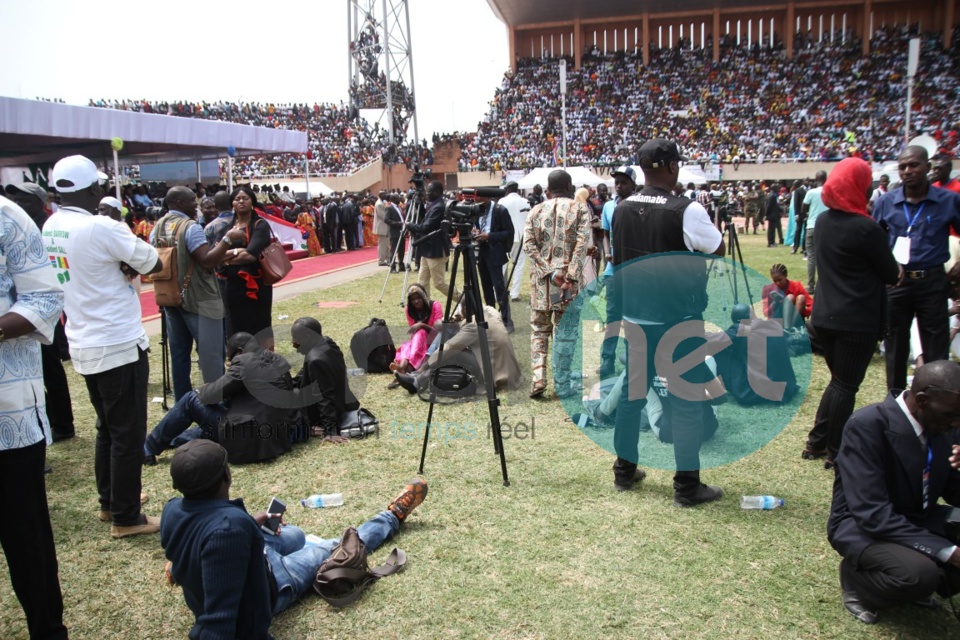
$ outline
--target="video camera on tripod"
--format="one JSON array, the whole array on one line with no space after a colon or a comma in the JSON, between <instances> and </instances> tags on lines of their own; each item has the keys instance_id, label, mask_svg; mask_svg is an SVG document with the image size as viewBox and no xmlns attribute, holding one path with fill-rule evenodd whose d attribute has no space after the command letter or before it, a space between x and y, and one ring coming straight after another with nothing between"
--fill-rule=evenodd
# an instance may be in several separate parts
<instances>
[{"instance_id":1,"label":"video camera on tripod","mask_svg":"<svg viewBox=\"0 0 960 640\"><path fill-rule=\"evenodd\" d=\"M477 188L475 189L462 189L458 195L458 199L452 201L448 204L444 214L444 223L452 238L458 231L462 232L466 229L466 235L469 235L476 221L490 210L487 202L476 202L478 198L497 200L505 196L506 192L502 189L496 188Z\"/></svg>"}]
</instances>

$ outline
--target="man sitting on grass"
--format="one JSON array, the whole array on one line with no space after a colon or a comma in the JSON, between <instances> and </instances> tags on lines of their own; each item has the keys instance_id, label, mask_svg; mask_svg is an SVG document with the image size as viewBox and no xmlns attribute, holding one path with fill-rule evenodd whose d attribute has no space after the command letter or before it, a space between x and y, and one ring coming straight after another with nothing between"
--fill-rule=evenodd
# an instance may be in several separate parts
<instances>
[{"instance_id":1,"label":"man sitting on grass","mask_svg":"<svg viewBox=\"0 0 960 640\"><path fill-rule=\"evenodd\" d=\"M298 408L299 396L289 372L289 364L281 356L262 347L250 333L238 332L228 339L226 352L231 366L221 378L183 395L146 438L144 446L144 464L156 465L156 456L166 449L175 447L189 440L201 437L221 442L227 447L234 463L254 462L276 457L291 450L291 435L300 429L302 420Z\"/></svg>"},{"instance_id":2,"label":"man sitting on grass","mask_svg":"<svg viewBox=\"0 0 960 640\"><path fill-rule=\"evenodd\" d=\"M483 306L483 318L487 323L487 336L495 388L501 389L517 389L521 383L522 375L508 330L498 310L490 306ZM464 316L469 316L471 306L468 298L464 296L461 302L461 312L454 315L453 320L461 323L459 327L444 325L443 332L450 328L452 335L447 335L444 345L443 365L463 365L480 383L482 376L480 341L477 319L467 321ZM396 381L412 395L426 388L432 371L441 363L438 348L423 363L419 369L410 374L394 373Z\"/></svg>"},{"instance_id":3,"label":"man sitting on grass","mask_svg":"<svg viewBox=\"0 0 960 640\"><path fill-rule=\"evenodd\" d=\"M359 403L351 391L347 379L347 370L343 353L334 340L323 335L321 323L313 317L301 317L294 322L291 331L294 348L304 356L303 367L293 380L300 393L304 416L311 430L310 435L335 443L346 442L346 438L339 435L339 427L345 413L359 408Z\"/></svg>"},{"instance_id":4,"label":"man sitting on grass","mask_svg":"<svg viewBox=\"0 0 960 640\"><path fill-rule=\"evenodd\" d=\"M186 603L196 617L188 637L195 640L208 638L259 639L270 638L269 629L273 617L291 606L311 589L317 570L340 542L334 538L316 544L307 544L304 532L296 527L282 524L275 535L260 528L272 514L263 512L250 516L241 499L230 500L229 493L232 477L225 450L213 441L198 439L181 446L174 455L170 468L173 486L184 495L169 501L164 508L161 521L161 543L168 561L169 579L182 587ZM427 495L427 483L419 478L410 482L386 509L358 527L358 534L368 551L372 551L399 531L400 526Z\"/></svg>"}]
</instances>

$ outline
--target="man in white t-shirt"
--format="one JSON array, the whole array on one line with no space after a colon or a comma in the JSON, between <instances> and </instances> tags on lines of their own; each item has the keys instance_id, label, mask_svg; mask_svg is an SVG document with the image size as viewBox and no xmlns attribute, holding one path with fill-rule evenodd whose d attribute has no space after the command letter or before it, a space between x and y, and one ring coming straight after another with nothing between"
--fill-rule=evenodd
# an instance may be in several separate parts
<instances>
[{"instance_id":1,"label":"man in white t-shirt","mask_svg":"<svg viewBox=\"0 0 960 640\"><path fill-rule=\"evenodd\" d=\"M141 514L141 472L147 419L148 341L142 325L140 299L130 280L140 274L154 273L162 267L155 248L131 234L127 226L106 216L94 215L104 192L99 183L104 178L88 158L78 155L61 159L53 168L50 181L61 195L61 208L46 224L43 231L44 244L64 291L67 334L73 366L83 376L98 419L95 452L95 470L102 522L112 521L111 536L117 538L158 532L160 519Z\"/></svg>"},{"instance_id":2,"label":"man in white t-shirt","mask_svg":"<svg viewBox=\"0 0 960 640\"><path fill-rule=\"evenodd\" d=\"M516 261L516 266L512 268L510 260L504 265L505 277L510 277L509 269L514 268L513 276L510 286L510 296L512 301L519 301L526 256L522 249L523 232L527 216L530 212L531 206L527 199L518 194L518 183L511 181L506 184L504 188L506 195L497 202L508 210L513 225L514 231L513 247L510 254L510 259Z\"/></svg>"}]
</instances>

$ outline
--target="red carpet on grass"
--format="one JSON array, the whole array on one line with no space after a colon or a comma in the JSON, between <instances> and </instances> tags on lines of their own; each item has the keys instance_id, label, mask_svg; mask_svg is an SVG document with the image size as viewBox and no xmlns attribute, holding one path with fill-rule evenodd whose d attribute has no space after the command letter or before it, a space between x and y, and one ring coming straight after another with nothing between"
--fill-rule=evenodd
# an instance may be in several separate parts
<instances>
[{"instance_id":1,"label":"red carpet on grass","mask_svg":"<svg viewBox=\"0 0 960 640\"><path fill-rule=\"evenodd\" d=\"M377 257L377 247L366 247L356 251L346 251L293 261L292 266L292 271L279 283L274 287L281 287L303 279L337 271L347 268L376 261ZM143 321L148 321L159 317L160 313L153 291L149 290L140 294Z\"/></svg>"}]
</instances>

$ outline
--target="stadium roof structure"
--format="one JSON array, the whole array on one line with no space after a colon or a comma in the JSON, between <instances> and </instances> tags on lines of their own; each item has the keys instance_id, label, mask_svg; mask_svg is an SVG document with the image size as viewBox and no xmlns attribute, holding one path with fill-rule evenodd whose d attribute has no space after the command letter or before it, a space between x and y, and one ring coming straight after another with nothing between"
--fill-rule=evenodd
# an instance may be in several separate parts
<instances>
[{"instance_id":1,"label":"stadium roof structure","mask_svg":"<svg viewBox=\"0 0 960 640\"><path fill-rule=\"evenodd\" d=\"M772 4L771 0L606 0L600 4L592 0L486 0L496 16L507 25L515 27L539 24L597 19L608 20L614 18L639 15L643 13L664 14L687 12L706 12L718 8L726 10L735 8L748 10L768 7Z\"/></svg>"},{"instance_id":2,"label":"stadium roof structure","mask_svg":"<svg viewBox=\"0 0 960 640\"><path fill-rule=\"evenodd\" d=\"M112 157L111 140L118 137L123 141L123 148L119 156L120 164L147 164L161 162L190 161L222 158L228 156L228 147L235 147L235 156L293 153L306 153L308 140L306 132L282 130L223 122L72 105L50 102L0 97L0 167L54 162L67 155L80 154L96 159Z\"/></svg>"}]
</instances>

